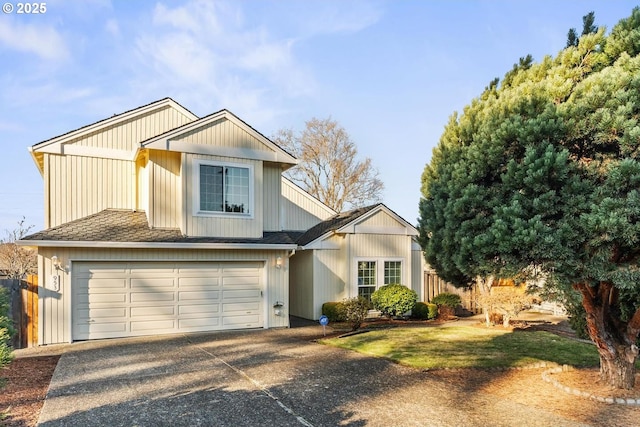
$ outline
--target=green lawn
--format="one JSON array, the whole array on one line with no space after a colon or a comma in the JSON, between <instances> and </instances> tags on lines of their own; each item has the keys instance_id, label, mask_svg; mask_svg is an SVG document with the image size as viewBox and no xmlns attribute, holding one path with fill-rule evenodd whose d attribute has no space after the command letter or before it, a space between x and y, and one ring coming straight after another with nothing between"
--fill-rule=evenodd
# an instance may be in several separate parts
<instances>
[{"instance_id":1,"label":"green lawn","mask_svg":"<svg viewBox=\"0 0 640 427\"><path fill-rule=\"evenodd\" d=\"M324 344L352 350L373 356L387 358L402 364L418 368L479 368L524 366L538 362L552 362L577 366L599 366L599 358L595 346L541 331L529 332L514 332L491 328L483 328L467 326L452 326L448 327L400 328L377 330L342 338L335 338L320 340Z\"/></svg>"}]
</instances>

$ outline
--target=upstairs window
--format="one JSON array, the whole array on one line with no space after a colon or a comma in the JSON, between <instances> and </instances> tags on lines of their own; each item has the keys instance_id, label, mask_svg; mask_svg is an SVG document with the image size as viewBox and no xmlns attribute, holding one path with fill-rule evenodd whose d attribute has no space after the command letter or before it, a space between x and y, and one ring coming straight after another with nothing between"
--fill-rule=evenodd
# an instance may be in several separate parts
<instances>
[{"instance_id":1,"label":"upstairs window","mask_svg":"<svg viewBox=\"0 0 640 427\"><path fill-rule=\"evenodd\" d=\"M228 214L251 215L252 170L250 166L231 164L218 164L209 162L197 161L196 166L197 183L196 204L197 214Z\"/></svg>"}]
</instances>

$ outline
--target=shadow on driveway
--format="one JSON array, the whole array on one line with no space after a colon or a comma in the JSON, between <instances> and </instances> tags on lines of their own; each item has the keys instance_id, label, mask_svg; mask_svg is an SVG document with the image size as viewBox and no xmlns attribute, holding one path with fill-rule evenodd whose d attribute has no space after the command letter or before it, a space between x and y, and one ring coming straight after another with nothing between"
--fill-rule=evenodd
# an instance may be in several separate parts
<instances>
[{"instance_id":1,"label":"shadow on driveway","mask_svg":"<svg viewBox=\"0 0 640 427\"><path fill-rule=\"evenodd\" d=\"M281 426L493 426L585 426L539 409L493 398L478 388L448 383L442 376L398 365L385 360L318 344L313 339L323 337L323 329L316 322L285 329L240 331L93 341L69 345L56 368L39 421L41 426ZM557 391L548 385L550 394Z\"/></svg>"}]
</instances>

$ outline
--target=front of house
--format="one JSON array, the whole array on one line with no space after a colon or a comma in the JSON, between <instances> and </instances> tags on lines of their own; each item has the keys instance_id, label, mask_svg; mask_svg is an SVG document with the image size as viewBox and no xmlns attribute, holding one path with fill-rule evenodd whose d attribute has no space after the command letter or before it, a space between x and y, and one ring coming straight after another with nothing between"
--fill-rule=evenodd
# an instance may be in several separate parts
<instances>
[{"instance_id":1,"label":"front of house","mask_svg":"<svg viewBox=\"0 0 640 427\"><path fill-rule=\"evenodd\" d=\"M288 327L290 314L317 320L322 303L370 292L390 277L421 291L422 261L415 245L416 230L383 205L377 205L364 212L351 213L350 221L335 221L339 215L282 176L283 172L297 164L296 159L226 109L201 119L168 97L34 145L30 150L42 175L45 189L45 230L29 235L19 243L37 248L39 278L38 341L40 345L83 340L170 333L232 329ZM359 245L379 248L373 251L356 249Z\"/></svg>"}]
</instances>

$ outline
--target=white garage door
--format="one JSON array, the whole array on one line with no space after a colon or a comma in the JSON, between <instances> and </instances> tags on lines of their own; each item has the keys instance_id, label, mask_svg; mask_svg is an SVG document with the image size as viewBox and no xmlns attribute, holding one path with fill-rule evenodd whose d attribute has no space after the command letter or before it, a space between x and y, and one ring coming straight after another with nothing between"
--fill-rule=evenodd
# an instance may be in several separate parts
<instances>
[{"instance_id":1,"label":"white garage door","mask_svg":"<svg viewBox=\"0 0 640 427\"><path fill-rule=\"evenodd\" d=\"M123 337L180 332L190 332L229 329L255 328L263 326L262 303L262 277L264 264L259 262L182 263L154 262L125 263L107 262L75 262L73 266L73 340L81 340Z\"/></svg>"}]
</instances>

